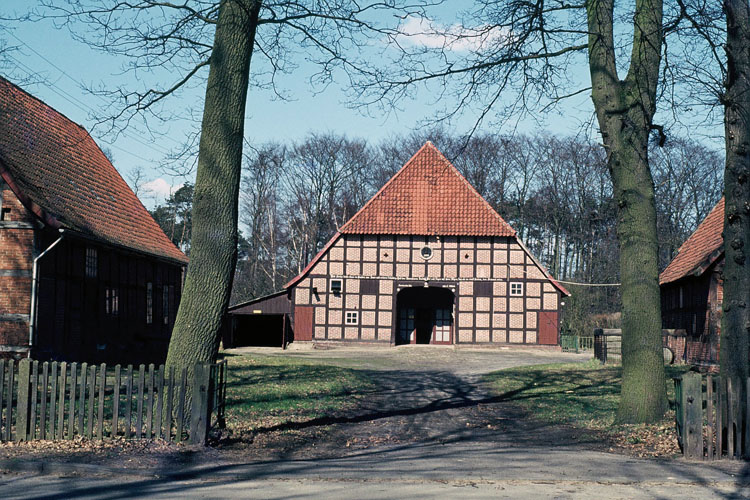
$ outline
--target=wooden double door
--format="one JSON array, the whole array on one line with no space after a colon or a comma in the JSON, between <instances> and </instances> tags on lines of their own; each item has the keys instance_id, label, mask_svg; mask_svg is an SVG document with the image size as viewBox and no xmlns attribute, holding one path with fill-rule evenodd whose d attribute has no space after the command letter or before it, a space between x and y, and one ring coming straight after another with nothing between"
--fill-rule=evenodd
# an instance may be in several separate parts
<instances>
[{"instance_id":1,"label":"wooden double door","mask_svg":"<svg viewBox=\"0 0 750 500\"><path fill-rule=\"evenodd\" d=\"M397 344L452 344L452 313L450 308L425 308L405 307L399 309L399 316L397 338Z\"/></svg>"}]
</instances>

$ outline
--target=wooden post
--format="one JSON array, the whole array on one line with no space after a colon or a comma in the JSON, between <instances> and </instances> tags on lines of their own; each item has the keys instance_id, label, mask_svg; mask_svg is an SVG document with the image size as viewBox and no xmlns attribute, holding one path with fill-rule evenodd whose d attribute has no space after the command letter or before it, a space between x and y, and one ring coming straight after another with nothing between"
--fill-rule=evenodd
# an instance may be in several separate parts
<instances>
[{"instance_id":1,"label":"wooden post","mask_svg":"<svg viewBox=\"0 0 750 500\"><path fill-rule=\"evenodd\" d=\"M40 411L39 438L43 440L46 438L47 400L49 377L49 362L44 362L42 366L42 376L40 402L41 404Z\"/></svg>"},{"instance_id":2,"label":"wooden post","mask_svg":"<svg viewBox=\"0 0 750 500\"><path fill-rule=\"evenodd\" d=\"M29 390L31 364L31 360L24 359L19 362L18 369L17 411L16 416L16 441L26 441L28 436L30 395Z\"/></svg>"},{"instance_id":3,"label":"wooden post","mask_svg":"<svg viewBox=\"0 0 750 500\"><path fill-rule=\"evenodd\" d=\"M146 439L152 439L153 421L154 391L154 364L149 364L148 373L148 379L147 406L146 410L147 414L146 419Z\"/></svg>"},{"instance_id":4,"label":"wooden post","mask_svg":"<svg viewBox=\"0 0 750 500\"><path fill-rule=\"evenodd\" d=\"M0 441L2 441L4 437L3 428L3 400L5 383L5 360L0 358ZM5 426L9 427L9 420L8 416L5 421Z\"/></svg>"},{"instance_id":5,"label":"wooden post","mask_svg":"<svg viewBox=\"0 0 750 500\"><path fill-rule=\"evenodd\" d=\"M714 398L713 383L713 379L711 375L707 375L706 392L706 418L708 427L707 428L707 456L708 460L713 460L714 456L714 437L715 421L713 400Z\"/></svg>"},{"instance_id":6,"label":"wooden post","mask_svg":"<svg viewBox=\"0 0 750 500\"><path fill-rule=\"evenodd\" d=\"M88 381L88 408L87 413L86 436L90 440L93 436L94 407L96 387L96 365L92 365L89 370L90 370Z\"/></svg>"},{"instance_id":7,"label":"wooden post","mask_svg":"<svg viewBox=\"0 0 750 500\"><path fill-rule=\"evenodd\" d=\"M734 454L735 434L734 430L735 422L735 413L734 409L736 400L734 396L734 386L732 378L727 378L726 382L727 386L727 417L726 421L727 425L727 454L728 458L733 458Z\"/></svg>"},{"instance_id":8,"label":"wooden post","mask_svg":"<svg viewBox=\"0 0 750 500\"><path fill-rule=\"evenodd\" d=\"M682 375L682 403L684 423L683 430L683 444L685 457L689 459L703 459L703 446L702 425L703 421L702 402L702 378L699 373L689 372Z\"/></svg>"},{"instance_id":9,"label":"wooden post","mask_svg":"<svg viewBox=\"0 0 750 500\"><path fill-rule=\"evenodd\" d=\"M132 376L133 374L132 365L128 365L127 369L126 378L126 390L125 413L125 426L124 435L126 439L129 439L131 435L132 417Z\"/></svg>"},{"instance_id":10,"label":"wooden post","mask_svg":"<svg viewBox=\"0 0 750 500\"><path fill-rule=\"evenodd\" d=\"M56 407L56 403L58 375L58 364L55 360L51 365L51 384L50 395L49 418L49 438L54 440L56 436L55 431Z\"/></svg>"},{"instance_id":11,"label":"wooden post","mask_svg":"<svg viewBox=\"0 0 750 500\"><path fill-rule=\"evenodd\" d=\"M181 442L182 438L184 423L184 410L186 398L187 372L187 367L182 367L179 390L179 397L177 413L176 434L175 442Z\"/></svg>"},{"instance_id":12,"label":"wooden post","mask_svg":"<svg viewBox=\"0 0 750 500\"><path fill-rule=\"evenodd\" d=\"M112 415L112 424L111 437L115 438L118 434L119 408L121 377L121 367L118 363L115 367L113 394Z\"/></svg>"},{"instance_id":13,"label":"wooden post","mask_svg":"<svg viewBox=\"0 0 750 500\"><path fill-rule=\"evenodd\" d=\"M189 440L190 444L199 444L204 445L206 442L207 434L210 418L208 414L208 410L210 366L200 363L196 363L194 367L192 389L192 397L191 420Z\"/></svg>"},{"instance_id":14,"label":"wooden post","mask_svg":"<svg viewBox=\"0 0 750 500\"><path fill-rule=\"evenodd\" d=\"M11 441L12 419L13 393L15 372L13 359L10 359L8 365L8 382L7 386L8 388L7 392L6 415L7 418L5 432L5 441Z\"/></svg>"},{"instance_id":15,"label":"wooden post","mask_svg":"<svg viewBox=\"0 0 750 500\"><path fill-rule=\"evenodd\" d=\"M28 439L34 440L36 436L37 401L38 391L38 361L34 360L32 363L31 382L31 386L29 394L30 406L30 414L28 422Z\"/></svg>"},{"instance_id":16,"label":"wooden post","mask_svg":"<svg viewBox=\"0 0 750 500\"><path fill-rule=\"evenodd\" d=\"M65 411L65 394L67 382L67 363L62 361L60 368L59 397L58 407L57 434L57 439L62 440L64 437L64 425L65 421L64 417Z\"/></svg>"},{"instance_id":17,"label":"wooden post","mask_svg":"<svg viewBox=\"0 0 750 500\"><path fill-rule=\"evenodd\" d=\"M157 405L155 431L155 436L157 439L162 438L163 421L164 417L163 413L164 391L164 365L160 365L158 370L157 381L157 398L158 396Z\"/></svg>"},{"instance_id":18,"label":"wooden post","mask_svg":"<svg viewBox=\"0 0 750 500\"><path fill-rule=\"evenodd\" d=\"M166 419L165 432L165 438L167 441L171 441L172 418L172 414L175 380L175 371L174 366L170 366L167 385L168 386L167 393L167 405L165 415Z\"/></svg>"},{"instance_id":19,"label":"wooden post","mask_svg":"<svg viewBox=\"0 0 750 500\"><path fill-rule=\"evenodd\" d=\"M88 374L88 364L85 362L81 364L80 377L79 409L78 418L78 432L80 436L84 436L85 432L84 423L85 425L86 407L86 390Z\"/></svg>"},{"instance_id":20,"label":"wooden post","mask_svg":"<svg viewBox=\"0 0 750 500\"><path fill-rule=\"evenodd\" d=\"M96 436L99 440L103 439L103 430L104 412L105 400L106 378L106 373L107 369L106 364L102 363L100 366L100 374L99 389L98 406L97 408L98 412Z\"/></svg>"},{"instance_id":21,"label":"wooden post","mask_svg":"<svg viewBox=\"0 0 750 500\"><path fill-rule=\"evenodd\" d=\"M142 438L143 412L144 381L145 375L145 367L142 363L139 367L137 384L138 390L137 396L136 417L136 439Z\"/></svg>"},{"instance_id":22,"label":"wooden post","mask_svg":"<svg viewBox=\"0 0 750 500\"><path fill-rule=\"evenodd\" d=\"M716 454L718 459L722 459L724 448L724 434L723 432L724 420L725 390L724 378L717 378L716 403Z\"/></svg>"}]
</instances>

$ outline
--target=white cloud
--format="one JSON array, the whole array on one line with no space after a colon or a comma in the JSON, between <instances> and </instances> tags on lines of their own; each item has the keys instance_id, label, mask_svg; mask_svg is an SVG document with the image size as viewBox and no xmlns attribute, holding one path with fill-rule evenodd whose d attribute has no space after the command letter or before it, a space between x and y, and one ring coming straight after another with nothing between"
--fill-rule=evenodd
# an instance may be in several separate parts
<instances>
[{"instance_id":1,"label":"white cloud","mask_svg":"<svg viewBox=\"0 0 750 500\"><path fill-rule=\"evenodd\" d=\"M182 183L172 185L162 178L158 178L154 180L143 184L140 188L148 195L162 198L166 198L185 185Z\"/></svg>"},{"instance_id":2,"label":"white cloud","mask_svg":"<svg viewBox=\"0 0 750 500\"><path fill-rule=\"evenodd\" d=\"M423 17L409 16L400 29L403 34L399 36L399 42L426 48L435 48L453 51L465 51L478 50L492 44L501 43L508 38L507 31L497 27L481 26L472 28L457 24L445 26Z\"/></svg>"}]
</instances>

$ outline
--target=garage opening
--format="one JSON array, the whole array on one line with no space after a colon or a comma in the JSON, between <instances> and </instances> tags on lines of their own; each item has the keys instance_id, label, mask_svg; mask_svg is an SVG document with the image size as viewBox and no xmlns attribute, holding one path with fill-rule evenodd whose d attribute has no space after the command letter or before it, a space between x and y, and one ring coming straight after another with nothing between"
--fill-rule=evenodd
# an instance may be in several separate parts
<instances>
[{"instance_id":1,"label":"garage opening","mask_svg":"<svg viewBox=\"0 0 750 500\"><path fill-rule=\"evenodd\" d=\"M396 345L407 344L453 344L453 334L452 336L454 294L451 290L439 287L410 287L400 291L397 296L397 318Z\"/></svg>"},{"instance_id":2,"label":"garage opening","mask_svg":"<svg viewBox=\"0 0 750 500\"><path fill-rule=\"evenodd\" d=\"M234 320L233 347L257 346L276 347L283 347L284 338L283 333L285 326L284 315L278 314L268 315L237 315Z\"/></svg>"},{"instance_id":3,"label":"garage opening","mask_svg":"<svg viewBox=\"0 0 750 500\"><path fill-rule=\"evenodd\" d=\"M223 334L223 344L225 348L252 346L265 347L284 347L293 340L290 325L290 304L289 295L285 290L271 295L233 306L229 308Z\"/></svg>"}]
</instances>

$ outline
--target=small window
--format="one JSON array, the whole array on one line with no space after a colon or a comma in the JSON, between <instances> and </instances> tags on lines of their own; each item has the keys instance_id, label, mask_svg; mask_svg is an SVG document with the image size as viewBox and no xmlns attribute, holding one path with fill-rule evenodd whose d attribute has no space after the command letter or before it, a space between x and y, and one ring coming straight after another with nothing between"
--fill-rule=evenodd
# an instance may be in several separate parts
<instances>
[{"instance_id":1,"label":"small window","mask_svg":"<svg viewBox=\"0 0 750 500\"><path fill-rule=\"evenodd\" d=\"M347 313L346 311L345 323L348 325L357 325L358 323L358 312L352 312L348 311Z\"/></svg>"},{"instance_id":2,"label":"small window","mask_svg":"<svg viewBox=\"0 0 750 500\"><path fill-rule=\"evenodd\" d=\"M165 285L163 288L162 301L163 309L162 307L163 315L163 324L168 326L169 322L169 286Z\"/></svg>"},{"instance_id":3,"label":"small window","mask_svg":"<svg viewBox=\"0 0 750 500\"><path fill-rule=\"evenodd\" d=\"M332 279L330 283L330 287L331 291L334 295L340 295L342 291L342 280L338 279Z\"/></svg>"},{"instance_id":4,"label":"small window","mask_svg":"<svg viewBox=\"0 0 750 500\"><path fill-rule=\"evenodd\" d=\"M510 284L510 295L513 296L522 296L523 294L523 284L518 282L514 282Z\"/></svg>"},{"instance_id":5,"label":"small window","mask_svg":"<svg viewBox=\"0 0 750 500\"><path fill-rule=\"evenodd\" d=\"M10 215L11 211L11 208L5 207L4 206L0 212L0 221L10 221L11 219Z\"/></svg>"},{"instance_id":6,"label":"small window","mask_svg":"<svg viewBox=\"0 0 750 500\"><path fill-rule=\"evenodd\" d=\"M432 257L433 253L432 249L428 246L425 245L421 250L420 253L422 257L426 260L430 259Z\"/></svg>"},{"instance_id":7,"label":"small window","mask_svg":"<svg viewBox=\"0 0 750 500\"><path fill-rule=\"evenodd\" d=\"M105 288L105 312L106 314L115 316L119 314L119 294L117 288Z\"/></svg>"},{"instance_id":8,"label":"small window","mask_svg":"<svg viewBox=\"0 0 750 500\"><path fill-rule=\"evenodd\" d=\"M153 284L149 281L146 286L146 324L152 324L153 320Z\"/></svg>"},{"instance_id":9,"label":"small window","mask_svg":"<svg viewBox=\"0 0 750 500\"><path fill-rule=\"evenodd\" d=\"M86 248L85 269L86 277L93 278L97 277L98 259L97 250L94 248Z\"/></svg>"}]
</instances>

